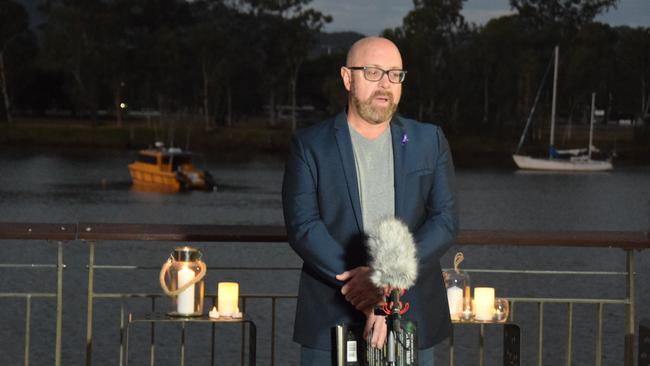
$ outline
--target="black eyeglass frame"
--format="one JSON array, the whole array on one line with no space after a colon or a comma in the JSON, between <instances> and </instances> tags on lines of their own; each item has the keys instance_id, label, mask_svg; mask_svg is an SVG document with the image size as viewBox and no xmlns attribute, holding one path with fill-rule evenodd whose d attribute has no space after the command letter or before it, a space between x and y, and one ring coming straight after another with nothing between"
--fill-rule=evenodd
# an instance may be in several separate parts
<instances>
[{"instance_id":1,"label":"black eyeglass frame","mask_svg":"<svg viewBox=\"0 0 650 366\"><path fill-rule=\"evenodd\" d=\"M363 75L366 80L373 82L377 82L382 79L385 74L390 82L395 84L399 84L404 83L407 71L402 69L393 69L385 70L381 68L374 66L344 66L350 70L359 70L364 71ZM369 69L375 69L381 71L382 73L378 79L374 80L368 78L365 71ZM396 71L400 72L398 81L392 81L389 72L394 72L392 71Z\"/></svg>"}]
</instances>

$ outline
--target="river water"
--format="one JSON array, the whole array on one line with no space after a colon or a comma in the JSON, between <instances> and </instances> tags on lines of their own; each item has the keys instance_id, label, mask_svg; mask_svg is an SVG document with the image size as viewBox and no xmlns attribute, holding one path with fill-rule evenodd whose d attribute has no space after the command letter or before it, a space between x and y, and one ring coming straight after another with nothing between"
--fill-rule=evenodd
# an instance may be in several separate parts
<instances>
[{"instance_id":1,"label":"river water","mask_svg":"<svg viewBox=\"0 0 650 366\"><path fill-rule=\"evenodd\" d=\"M12 150L0 149L0 221L19 222L74 223L79 222L199 224L282 225L281 190L283 159L265 155L246 160L223 156L207 156L203 165L215 176L219 190L211 193L197 192L170 194L132 191L126 165L135 158L135 151ZM457 169L457 185L462 229L549 230L599 230L648 231L650 227L650 163L642 166L617 166L613 173L528 173L509 168L485 168ZM617 249L537 248L455 246L442 260L443 267L450 267L454 252L463 250L468 268L496 268L624 271L626 253ZM497 296L609 297L619 298L625 295L624 281L585 277L535 277L474 274L472 284L497 287ZM76 242L65 245L64 364L75 365L84 363L88 245ZM284 243L274 244L200 244L210 266L300 266L300 261ZM95 300L93 364L117 364L119 335L119 301ZM271 274L217 270L208 275L207 291L216 288L216 281L239 280L242 293L294 293L297 289L297 270ZM97 243L97 262L101 264L135 264L154 267L162 265L173 243ZM0 298L0 307L6 311L0 322L0 365L23 364L25 301ZM31 364L50 364L53 359L53 301L33 300ZM155 285L156 271L137 272L98 271L96 292L159 292ZM578 305L574 311L574 365L591 365L594 361L595 305ZM545 309L544 364L563 364L566 313L562 304ZM52 291L55 281L51 271L0 269L0 292ZM607 305L604 309L604 365L621 365L624 325L623 306ZM52 263L56 261L56 243L3 241L3 263ZM290 338L294 302L286 300L278 304L279 317L276 365L296 365L298 350ZM520 305L515 320L522 328L523 365L532 364L537 356L537 307ZM258 364L269 364L269 303L252 301L247 312L258 324ZM638 318L649 317L650 291L650 259L645 251L636 254ZM171 326L159 326L157 332L156 364L178 364L177 329ZM461 365L476 365L476 328L463 326L457 330L456 362ZM226 329L217 333L221 365L235 364L240 337L237 329ZM204 329L188 330L188 339L192 339L187 354L194 364L208 364L203 352L210 341ZM134 329L131 364L148 364L148 328ZM488 357L497 358L501 342L498 328L489 328L487 336ZM146 311L149 305L142 301L128 301L126 311ZM446 354L439 349L437 359L444 365Z\"/></svg>"}]
</instances>

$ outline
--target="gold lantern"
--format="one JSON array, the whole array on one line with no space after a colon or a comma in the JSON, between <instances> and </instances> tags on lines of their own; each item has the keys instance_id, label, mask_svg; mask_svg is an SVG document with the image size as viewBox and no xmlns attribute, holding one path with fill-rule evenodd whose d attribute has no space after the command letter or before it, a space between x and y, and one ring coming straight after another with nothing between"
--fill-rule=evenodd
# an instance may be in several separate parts
<instances>
[{"instance_id":1,"label":"gold lantern","mask_svg":"<svg viewBox=\"0 0 650 366\"><path fill-rule=\"evenodd\" d=\"M201 316L203 311L204 285L204 279L207 268L205 264L201 259L202 255L198 249L187 246L175 248L168 259L161 268L160 275L160 283L163 290L171 298L171 310L167 315L188 317L195 316Z\"/></svg>"}]
</instances>

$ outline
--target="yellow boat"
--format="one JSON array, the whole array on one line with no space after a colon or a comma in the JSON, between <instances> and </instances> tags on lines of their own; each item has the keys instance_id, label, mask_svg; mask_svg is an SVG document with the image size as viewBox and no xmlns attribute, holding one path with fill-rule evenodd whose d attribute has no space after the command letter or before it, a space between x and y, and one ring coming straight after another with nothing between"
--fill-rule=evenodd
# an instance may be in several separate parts
<instances>
[{"instance_id":1,"label":"yellow boat","mask_svg":"<svg viewBox=\"0 0 650 366\"><path fill-rule=\"evenodd\" d=\"M194 189L211 191L216 189L214 181L209 172L196 169L192 161L194 154L189 151L184 151L179 148L165 148L162 143L157 142L155 148L140 150L136 161L128 165L134 188L141 190L149 190L171 192Z\"/></svg>"}]
</instances>

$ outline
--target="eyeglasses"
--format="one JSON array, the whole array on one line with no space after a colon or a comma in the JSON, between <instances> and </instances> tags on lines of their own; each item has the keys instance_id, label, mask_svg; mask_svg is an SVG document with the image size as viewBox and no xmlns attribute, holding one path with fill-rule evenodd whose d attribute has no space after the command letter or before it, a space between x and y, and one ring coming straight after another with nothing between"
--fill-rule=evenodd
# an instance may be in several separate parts
<instances>
[{"instance_id":1,"label":"eyeglasses","mask_svg":"<svg viewBox=\"0 0 650 366\"><path fill-rule=\"evenodd\" d=\"M353 67L345 67L351 70L362 70L364 77L366 80L375 82L381 80L384 74L388 75L388 80L392 83L399 84L404 82L407 71L405 70L396 69L384 70L380 68L376 67L367 66Z\"/></svg>"}]
</instances>

